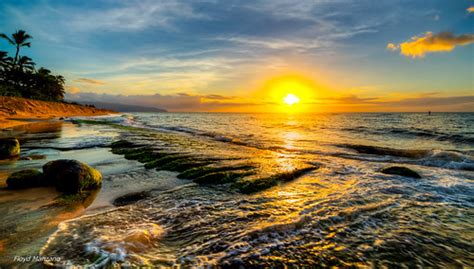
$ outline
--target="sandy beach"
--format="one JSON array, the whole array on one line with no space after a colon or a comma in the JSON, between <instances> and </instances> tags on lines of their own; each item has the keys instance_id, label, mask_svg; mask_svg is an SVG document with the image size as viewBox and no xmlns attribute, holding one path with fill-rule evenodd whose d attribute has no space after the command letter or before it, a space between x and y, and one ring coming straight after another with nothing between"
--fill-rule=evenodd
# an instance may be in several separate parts
<instances>
[{"instance_id":1,"label":"sandy beach","mask_svg":"<svg viewBox=\"0 0 474 269\"><path fill-rule=\"evenodd\" d=\"M9 128L16 126L28 124L32 122L43 121L56 118L76 116L95 116L111 114L115 112L112 111L85 106L73 104L57 102L52 102L28 99L16 97L10 97L0 96L0 129Z\"/></svg>"}]
</instances>

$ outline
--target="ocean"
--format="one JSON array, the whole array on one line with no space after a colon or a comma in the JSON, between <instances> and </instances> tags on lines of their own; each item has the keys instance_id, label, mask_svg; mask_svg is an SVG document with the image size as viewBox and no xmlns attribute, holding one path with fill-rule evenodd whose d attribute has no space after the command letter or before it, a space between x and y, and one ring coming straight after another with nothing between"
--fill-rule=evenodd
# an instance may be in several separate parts
<instances>
[{"instance_id":1,"label":"ocean","mask_svg":"<svg viewBox=\"0 0 474 269\"><path fill-rule=\"evenodd\" d=\"M26 152L47 154L49 159L81 156L82 152L90 152L86 160L105 173L102 191L81 217L61 222L57 230L41 244L40 255L48 257L61 257L62 264L105 266L109 265L198 266L329 266L348 267L387 266L474 267L474 113L369 113L299 114L176 113L130 113L118 116L96 117L97 122L74 120L54 135L23 133ZM110 150L110 142L125 141L136 148L149 150L161 162L133 156L131 151ZM405 166L419 173L421 179L381 173L382 169L391 166ZM193 177L193 173L204 167L220 168L216 173ZM235 182L253 183L260 180L270 183L248 186ZM121 196L123 203L116 202Z\"/></svg>"}]
</instances>

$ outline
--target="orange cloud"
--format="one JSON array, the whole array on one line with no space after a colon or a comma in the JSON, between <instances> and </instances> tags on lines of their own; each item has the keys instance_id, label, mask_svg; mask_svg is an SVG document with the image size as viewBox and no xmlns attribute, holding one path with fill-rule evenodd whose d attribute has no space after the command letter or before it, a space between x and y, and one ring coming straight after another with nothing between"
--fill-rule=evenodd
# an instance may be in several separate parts
<instances>
[{"instance_id":1,"label":"orange cloud","mask_svg":"<svg viewBox=\"0 0 474 269\"><path fill-rule=\"evenodd\" d=\"M69 87L67 92L74 95L80 93L80 89L78 87L72 86L70 87Z\"/></svg>"},{"instance_id":2,"label":"orange cloud","mask_svg":"<svg viewBox=\"0 0 474 269\"><path fill-rule=\"evenodd\" d=\"M105 83L105 82L98 80L86 78L79 78L75 80L75 82L82 83L98 85L104 85Z\"/></svg>"},{"instance_id":3,"label":"orange cloud","mask_svg":"<svg viewBox=\"0 0 474 269\"><path fill-rule=\"evenodd\" d=\"M474 11L474 6L469 6L471 7L467 8L467 12L469 13L473 13Z\"/></svg>"},{"instance_id":4,"label":"orange cloud","mask_svg":"<svg viewBox=\"0 0 474 269\"><path fill-rule=\"evenodd\" d=\"M456 36L451 32L443 32L436 34L431 33L433 32L427 32L422 36L416 36L412 37L410 41L404 42L398 45L391 43L387 44L387 49L394 51L399 49L401 54L413 58L420 58L425 57L426 53L441 52L449 52L453 50L456 46L467 45L474 42L474 34L465 34Z\"/></svg>"},{"instance_id":5,"label":"orange cloud","mask_svg":"<svg viewBox=\"0 0 474 269\"><path fill-rule=\"evenodd\" d=\"M386 48L389 50L394 51L398 50L399 49L398 45L396 45L392 43L388 43Z\"/></svg>"}]
</instances>

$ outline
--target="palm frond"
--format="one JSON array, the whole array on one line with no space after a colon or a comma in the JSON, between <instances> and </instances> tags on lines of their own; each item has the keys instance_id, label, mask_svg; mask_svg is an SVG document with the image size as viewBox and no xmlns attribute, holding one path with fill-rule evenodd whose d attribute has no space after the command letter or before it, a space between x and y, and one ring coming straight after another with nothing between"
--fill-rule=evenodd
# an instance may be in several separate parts
<instances>
[{"instance_id":1,"label":"palm frond","mask_svg":"<svg viewBox=\"0 0 474 269\"><path fill-rule=\"evenodd\" d=\"M10 45L15 45L15 43L10 37L9 38L6 34L2 33L0 34L0 38L2 38L8 41L8 43L12 44Z\"/></svg>"}]
</instances>

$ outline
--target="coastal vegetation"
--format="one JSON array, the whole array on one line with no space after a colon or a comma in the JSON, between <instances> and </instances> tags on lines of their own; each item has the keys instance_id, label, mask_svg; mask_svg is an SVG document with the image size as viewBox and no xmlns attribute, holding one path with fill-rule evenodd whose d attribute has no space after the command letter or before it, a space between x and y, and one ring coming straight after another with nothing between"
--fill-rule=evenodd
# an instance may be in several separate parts
<instances>
[{"instance_id":1,"label":"coastal vegetation","mask_svg":"<svg viewBox=\"0 0 474 269\"><path fill-rule=\"evenodd\" d=\"M5 51L0 51L0 96L13 96L33 99L53 101L62 101L65 93L65 80L63 76L59 75L54 75L49 69L42 67L36 69L36 63L29 57L22 54L22 49L31 47L31 41L33 37L23 30L19 30L9 36L5 33L0 34L0 38L14 47L15 54L11 56Z\"/></svg>"}]
</instances>

